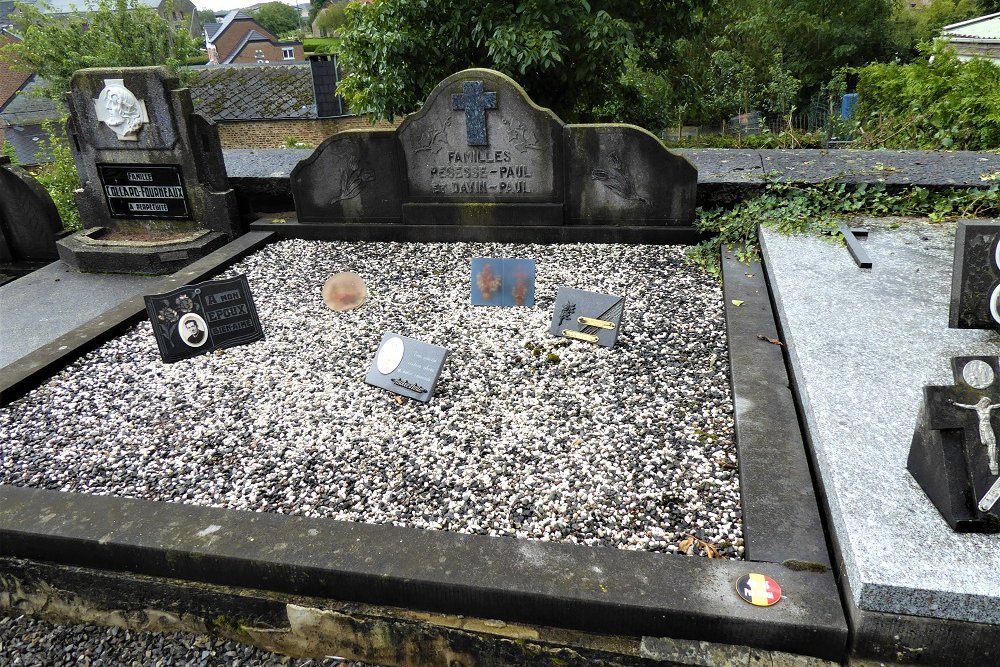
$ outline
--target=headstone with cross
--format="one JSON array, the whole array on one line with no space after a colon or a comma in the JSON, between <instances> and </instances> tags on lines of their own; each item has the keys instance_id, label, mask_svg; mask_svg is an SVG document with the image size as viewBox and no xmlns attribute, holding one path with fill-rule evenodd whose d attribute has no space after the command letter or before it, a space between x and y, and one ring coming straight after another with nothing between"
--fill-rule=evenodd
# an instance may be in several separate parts
<instances>
[{"instance_id":1,"label":"headstone with cross","mask_svg":"<svg viewBox=\"0 0 1000 667\"><path fill-rule=\"evenodd\" d=\"M667 150L654 134L623 124L564 124L554 113L535 104L515 81L497 71L471 68L448 77L431 92L419 111L405 118L395 130L348 131L330 137L292 171L291 184L298 222L310 225L310 234L322 238L338 238L334 225L345 224L344 237L426 240L460 237L466 239L520 238L524 226L543 227L550 238L565 240L662 237L693 224L698 173L686 159ZM357 223L399 223L388 232L360 227Z\"/></svg>"},{"instance_id":2,"label":"headstone with cross","mask_svg":"<svg viewBox=\"0 0 1000 667\"><path fill-rule=\"evenodd\" d=\"M1000 427L1000 358L983 356L956 357L951 360L954 382L952 386L928 386L924 388L924 398L908 458L907 469L953 529L960 532L1000 532L1000 466L997 437Z\"/></svg>"}]
</instances>

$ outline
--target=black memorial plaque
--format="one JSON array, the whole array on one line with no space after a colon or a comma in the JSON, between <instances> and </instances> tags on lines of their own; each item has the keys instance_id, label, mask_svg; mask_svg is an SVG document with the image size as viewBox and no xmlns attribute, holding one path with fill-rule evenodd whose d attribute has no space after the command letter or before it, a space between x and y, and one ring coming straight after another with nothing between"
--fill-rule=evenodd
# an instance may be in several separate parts
<instances>
[{"instance_id":1,"label":"black memorial plaque","mask_svg":"<svg viewBox=\"0 0 1000 667\"><path fill-rule=\"evenodd\" d=\"M109 211L114 218L155 218L192 219L179 165L108 164L97 165Z\"/></svg>"},{"instance_id":2,"label":"black memorial plaque","mask_svg":"<svg viewBox=\"0 0 1000 667\"><path fill-rule=\"evenodd\" d=\"M182 287L165 294L145 296L146 309L151 320L163 362L170 363L222 348L229 348L263 339L264 335L246 277L242 275L230 279L211 281Z\"/></svg>"}]
</instances>

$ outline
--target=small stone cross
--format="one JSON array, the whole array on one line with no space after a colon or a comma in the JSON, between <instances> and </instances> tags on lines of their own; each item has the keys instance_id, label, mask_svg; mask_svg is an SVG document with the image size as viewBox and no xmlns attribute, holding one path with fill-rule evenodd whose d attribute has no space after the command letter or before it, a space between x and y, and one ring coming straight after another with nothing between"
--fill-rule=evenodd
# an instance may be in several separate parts
<instances>
[{"instance_id":1,"label":"small stone cross","mask_svg":"<svg viewBox=\"0 0 1000 667\"><path fill-rule=\"evenodd\" d=\"M487 137L486 120L486 110L492 110L497 108L496 92L484 92L484 85L482 81L467 81L463 83L464 94L452 94L452 110L465 111L467 131L467 143L471 146L485 146L489 145Z\"/></svg>"}]
</instances>

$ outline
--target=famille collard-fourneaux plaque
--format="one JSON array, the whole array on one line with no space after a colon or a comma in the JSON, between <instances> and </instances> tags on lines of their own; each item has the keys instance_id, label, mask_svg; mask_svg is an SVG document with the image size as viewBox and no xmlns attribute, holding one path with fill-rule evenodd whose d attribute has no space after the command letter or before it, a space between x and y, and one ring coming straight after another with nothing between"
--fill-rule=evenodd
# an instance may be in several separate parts
<instances>
[{"instance_id":1,"label":"famille collard-fourneaux plaque","mask_svg":"<svg viewBox=\"0 0 1000 667\"><path fill-rule=\"evenodd\" d=\"M383 335L377 353L366 375L365 382L400 395L426 403L430 401L448 353L447 349L388 332Z\"/></svg>"},{"instance_id":2,"label":"famille collard-fourneaux plaque","mask_svg":"<svg viewBox=\"0 0 1000 667\"><path fill-rule=\"evenodd\" d=\"M98 164L97 169L103 187L110 214L122 218L157 218L190 219L191 215L179 165L126 164L122 165Z\"/></svg>"},{"instance_id":3,"label":"famille collard-fourneaux plaque","mask_svg":"<svg viewBox=\"0 0 1000 667\"><path fill-rule=\"evenodd\" d=\"M244 344L263 339L264 335L246 277L241 275L234 278L204 282L179 288L165 294L145 296L145 303L163 361L170 363L215 350Z\"/></svg>"}]
</instances>

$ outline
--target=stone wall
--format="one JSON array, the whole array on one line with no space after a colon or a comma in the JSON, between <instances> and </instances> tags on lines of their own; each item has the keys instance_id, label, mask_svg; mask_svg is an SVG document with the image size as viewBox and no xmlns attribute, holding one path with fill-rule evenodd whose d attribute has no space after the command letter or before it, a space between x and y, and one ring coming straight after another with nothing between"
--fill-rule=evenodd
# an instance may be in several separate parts
<instances>
[{"instance_id":1,"label":"stone wall","mask_svg":"<svg viewBox=\"0 0 1000 667\"><path fill-rule=\"evenodd\" d=\"M341 131L351 129L394 128L398 123L380 122L372 126L366 116L345 116L336 118L238 121L218 121L217 124L223 148L283 148L286 140L290 138L308 144L316 146L329 137Z\"/></svg>"}]
</instances>

